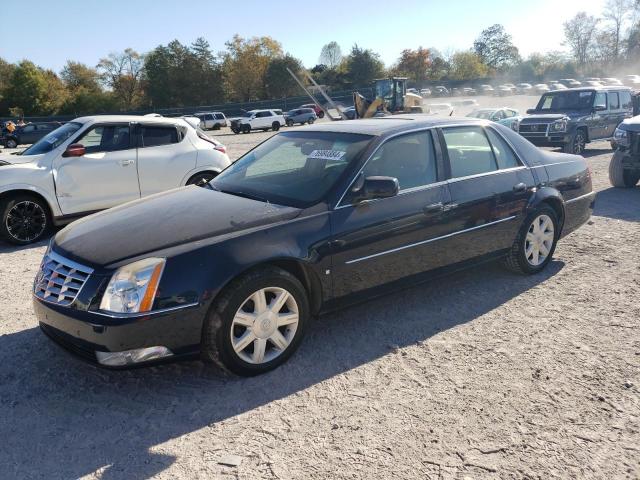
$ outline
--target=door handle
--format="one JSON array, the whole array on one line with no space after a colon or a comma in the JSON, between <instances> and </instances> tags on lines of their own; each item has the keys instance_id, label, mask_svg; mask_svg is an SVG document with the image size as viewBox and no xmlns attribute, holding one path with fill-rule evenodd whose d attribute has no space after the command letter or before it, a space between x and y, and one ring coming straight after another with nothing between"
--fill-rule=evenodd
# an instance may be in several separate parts
<instances>
[{"instance_id":1,"label":"door handle","mask_svg":"<svg viewBox=\"0 0 640 480\"><path fill-rule=\"evenodd\" d=\"M442 202L438 202L425 206L422 211L426 214L433 213L437 213L443 211L444 207L443 203Z\"/></svg>"},{"instance_id":2,"label":"door handle","mask_svg":"<svg viewBox=\"0 0 640 480\"><path fill-rule=\"evenodd\" d=\"M521 182L513 186L513 191L518 193L520 192L524 192L527 190L527 186L526 184Z\"/></svg>"},{"instance_id":3,"label":"door handle","mask_svg":"<svg viewBox=\"0 0 640 480\"><path fill-rule=\"evenodd\" d=\"M126 166L134 164L134 160L123 160L119 163L123 166Z\"/></svg>"}]
</instances>

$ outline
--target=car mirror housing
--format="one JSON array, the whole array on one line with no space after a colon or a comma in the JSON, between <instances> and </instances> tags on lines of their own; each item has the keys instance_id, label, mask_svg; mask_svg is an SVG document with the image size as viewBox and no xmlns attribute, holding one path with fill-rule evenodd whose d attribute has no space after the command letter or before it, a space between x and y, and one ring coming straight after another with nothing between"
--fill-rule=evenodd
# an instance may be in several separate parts
<instances>
[{"instance_id":1,"label":"car mirror housing","mask_svg":"<svg viewBox=\"0 0 640 480\"><path fill-rule=\"evenodd\" d=\"M385 176L369 176L364 179L362 186L356 194L357 200L360 201L392 197L398 194L399 190L399 184L397 178Z\"/></svg>"},{"instance_id":2,"label":"car mirror housing","mask_svg":"<svg viewBox=\"0 0 640 480\"><path fill-rule=\"evenodd\" d=\"M528 114L533 114L535 113L535 109L527 109L526 112Z\"/></svg>"},{"instance_id":3,"label":"car mirror housing","mask_svg":"<svg viewBox=\"0 0 640 480\"><path fill-rule=\"evenodd\" d=\"M595 105L594 110L595 111L603 111L607 110L607 109L606 105Z\"/></svg>"},{"instance_id":4,"label":"car mirror housing","mask_svg":"<svg viewBox=\"0 0 640 480\"><path fill-rule=\"evenodd\" d=\"M68 146L62 156L65 157L80 157L85 155L86 151L85 147L81 144L76 143Z\"/></svg>"}]
</instances>

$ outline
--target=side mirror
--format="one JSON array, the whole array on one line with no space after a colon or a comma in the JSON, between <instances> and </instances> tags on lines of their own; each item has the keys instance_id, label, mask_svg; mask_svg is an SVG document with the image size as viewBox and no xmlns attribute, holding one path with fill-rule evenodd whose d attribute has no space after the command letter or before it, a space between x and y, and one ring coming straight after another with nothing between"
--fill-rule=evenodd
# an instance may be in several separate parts
<instances>
[{"instance_id":1,"label":"side mirror","mask_svg":"<svg viewBox=\"0 0 640 480\"><path fill-rule=\"evenodd\" d=\"M597 105L594 107L594 111L603 111L607 110L607 109L606 105Z\"/></svg>"},{"instance_id":2,"label":"side mirror","mask_svg":"<svg viewBox=\"0 0 640 480\"><path fill-rule=\"evenodd\" d=\"M356 202L367 200L392 197L398 194L399 188L399 184L397 178L385 176L369 176L355 183L359 185L354 190Z\"/></svg>"},{"instance_id":3,"label":"side mirror","mask_svg":"<svg viewBox=\"0 0 640 480\"><path fill-rule=\"evenodd\" d=\"M85 155L86 151L85 147L81 144L73 144L69 145L65 151L62 156L65 157L80 157Z\"/></svg>"},{"instance_id":4,"label":"side mirror","mask_svg":"<svg viewBox=\"0 0 640 480\"><path fill-rule=\"evenodd\" d=\"M526 112L528 114L533 114L535 113L535 109L527 109Z\"/></svg>"}]
</instances>

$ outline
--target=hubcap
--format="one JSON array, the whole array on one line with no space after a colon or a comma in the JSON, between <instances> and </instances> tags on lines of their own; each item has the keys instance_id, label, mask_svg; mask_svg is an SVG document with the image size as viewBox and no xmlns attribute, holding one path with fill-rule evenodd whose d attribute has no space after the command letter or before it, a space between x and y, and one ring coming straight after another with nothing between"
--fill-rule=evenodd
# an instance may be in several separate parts
<instances>
[{"instance_id":1,"label":"hubcap","mask_svg":"<svg viewBox=\"0 0 640 480\"><path fill-rule=\"evenodd\" d=\"M577 135L575 140L574 149L574 153L577 154L581 154L584 149L584 145L585 143L584 139L581 135Z\"/></svg>"},{"instance_id":2,"label":"hubcap","mask_svg":"<svg viewBox=\"0 0 640 480\"><path fill-rule=\"evenodd\" d=\"M22 201L14 205L9 212L5 220L5 225L8 232L15 240L26 242L34 240L40 236L44 231L46 227L46 215L41 206L34 202L30 201Z\"/></svg>"},{"instance_id":3,"label":"hubcap","mask_svg":"<svg viewBox=\"0 0 640 480\"><path fill-rule=\"evenodd\" d=\"M533 266L539 266L546 260L551 251L554 240L554 227L553 222L549 216L545 215L540 215L534 219L530 226L526 235L525 244L525 256L529 264Z\"/></svg>"},{"instance_id":4,"label":"hubcap","mask_svg":"<svg viewBox=\"0 0 640 480\"><path fill-rule=\"evenodd\" d=\"M294 298L287 290L277 287L268 287L255 292L245 300L236 313L233 319L230 333L232 346L237 355L245 362L253 364L261 364L271 361L283 353L290 345L295 335L299 321L298 307Z\"/></svg>"}]
</instances>

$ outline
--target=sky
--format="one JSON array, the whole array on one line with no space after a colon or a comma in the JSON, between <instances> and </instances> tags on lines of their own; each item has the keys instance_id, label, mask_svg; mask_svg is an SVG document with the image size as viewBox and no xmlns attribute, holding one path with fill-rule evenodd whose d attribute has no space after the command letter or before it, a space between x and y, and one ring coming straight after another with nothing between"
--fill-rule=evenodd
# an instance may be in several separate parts
<instances>
[{"instance_id":1,"label":"sky","mask_svg":"<svg viewBox=\"0 0 640 480\"><path fill-rule=\"evenodd\" d=\"M93 65L109 53L130 47L142 54L175 38L187 45L201 35L208 40L216 53L224 49L224 43L236 33L244 37L268 35L281 42L284 50L302 60L304 66L311 67L317 63L322 45L336 40L346 54L354 43L379 53L386 66L393 64L404 48L434 47L440 50L470 48L474 40L483 29L498 22L504 26L523 56L536 52L563 50L563 22L582 10L598 16L602 11L606 0L436 0L401 0L397 2L374 0L323 0L318 2L247 0L240 1L218 0L180 2L164 0L30 0L19 21L2 19L8 12L0 13L0 57L12 62L28 59L43 67L59 71L69 59Z\"/></svg>"}]
</instances>

